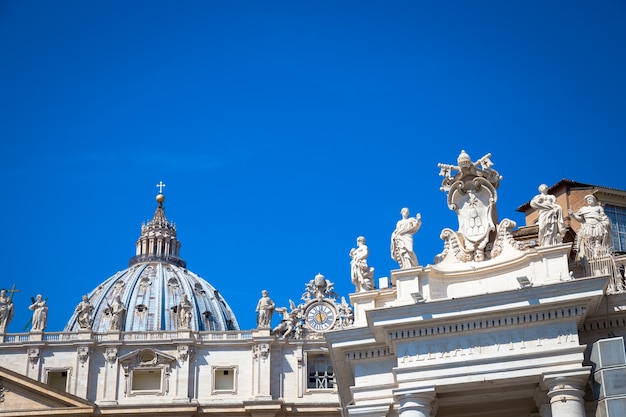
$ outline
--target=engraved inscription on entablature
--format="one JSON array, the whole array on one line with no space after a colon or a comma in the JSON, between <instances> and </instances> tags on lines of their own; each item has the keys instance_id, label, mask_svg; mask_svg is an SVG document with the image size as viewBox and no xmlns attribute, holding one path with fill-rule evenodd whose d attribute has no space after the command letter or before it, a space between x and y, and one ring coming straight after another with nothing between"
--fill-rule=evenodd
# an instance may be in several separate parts
<instances>
[{"instance_id":1,"label":"engraved inscription on entablature","mask_svg":"<svg viewBox=\"0 0 626 417\"><path fill-rule=\"evenodd\" d=\"M481 334L440 338L422 341L414 339L410 342L402 342L397 345L398 359L398 366L407 367L436 362L461 360L465 361L480 358L518 355L518 354L570 347L579 345L578 335L575 323L570 323L559 326L519 329L500 332L493 334Z\"/></svg>"}]
</instances>

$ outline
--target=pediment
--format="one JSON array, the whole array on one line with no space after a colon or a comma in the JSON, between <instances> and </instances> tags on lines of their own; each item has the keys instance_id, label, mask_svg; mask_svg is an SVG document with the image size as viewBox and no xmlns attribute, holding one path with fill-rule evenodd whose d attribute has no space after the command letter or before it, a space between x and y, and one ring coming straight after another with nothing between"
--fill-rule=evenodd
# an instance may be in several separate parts
<instances>
[{"instance_id":1,"label":"pediment","mask_svg":"<svg viewBox=\"0 0 626 417\"><path fill-rule=\"evenodd\" d=\"M61 416L70 414L76 416L92 416L95 408L93 403L70 394L58 390L40 382L4 368L0 367L0 416L5 417L16 416Z\"/></svg>"},{"instance_id":2,"label":"pediment","mask_svg":"<svg viewBox=\"0 0 626 417\"><path fill-rule=\"evenodd\" d=\"M138 349L119 357L119 362L124 366L147 366L160 365L164 364L168 365L175 361L176 358L159 350L150 348L144 348L142 349Z\"/></svg>"}]
</instances>

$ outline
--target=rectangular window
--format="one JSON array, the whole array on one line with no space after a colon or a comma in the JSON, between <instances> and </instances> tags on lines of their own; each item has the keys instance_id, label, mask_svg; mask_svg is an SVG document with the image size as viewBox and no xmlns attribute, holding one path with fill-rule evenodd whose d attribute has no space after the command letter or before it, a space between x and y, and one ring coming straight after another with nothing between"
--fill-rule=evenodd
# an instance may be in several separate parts
<instances>
[{"instance_id":1,"label":"rectangular window","mask_svg":"<svg viewBox=\"0 0 626 417\"><path fill-rule=\"evenodd\" d=\"M156 368L152 369L136 369L132 370L131 379L131 388L132 392L161 392L162 374L162 369Z\"/></svg>"},{"instance_id":2,"label":"rectangular window","mask_svg":"<svg viewBox=\"0 0 626 417\"><path fill-rule=\"evenodd\" d=\"M322 354L307 354L307 374L308 378L307 387L309 389L333 389L335 386L335 377L332 365L328 357Z\"/></svg>"},{"instance_id":3,"label":"rectangular window","mask_svg":"<svg viewBox=\"0 0 626 417\"><path fill-rule=\"evenodd\" d=\"M67 391L68 372L67 368L63 370L48 370L47 375L47 384L53 388L57 389L61 391Z\"/></svg>"},{"instance_id":4,"label":"rectangular window","mask_svg":"<svg viewBox=\"0 0 626 417\"><path fill-rule=\"evenodd\" d=\"M237 374L237 367L213 367L213 393L232 393L236 392L237 380L236 378Z\"/></svg>"},{"instance_id":5,"label":"rectangular window","mask_svg":"<svg viewBox=\"0 0 626 417\"><path fill-rule=\"evenodd\" d=\"M626 208L609 205L607 204L604 208L605 214L610 218L613 237L613 245L615 252L619 252L626 253Z\"/></svg>"}]
</instances>

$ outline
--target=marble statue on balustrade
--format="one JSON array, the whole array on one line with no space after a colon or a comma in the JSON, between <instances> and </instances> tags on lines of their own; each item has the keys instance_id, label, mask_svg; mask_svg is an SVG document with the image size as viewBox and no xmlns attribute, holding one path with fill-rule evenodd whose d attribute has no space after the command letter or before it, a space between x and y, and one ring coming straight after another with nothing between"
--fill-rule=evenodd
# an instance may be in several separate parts
<instances>
[{"instance_id":1,"label":"marble statue on balustrade","mask_svg":"<svg viewBox=\"0 0 626 417\"><path fill-rule=\"evenodd\" d=\"M183 294L182 298L177 307L178 325L178 329L189 329L190 327L192 315L192 305L189 299L187 294Z\"/></svg>"},{"instance_id":2,"label":"marble statue on balustrade","mask_svg":"<svg viewBox=\"0 0 626 417\"><path fill-rule=\"evenodd\" d=\"M266 328L270 327L271 321L274 311L275 307L275 303L271 299L268 294L267 290L262 290L262 296L258 301L256 310L257 314L257 324L258 328Z\"/></svg>"},{"instance_id":3,"label":"marble statue on balustrade","mask_svg":"<svg viewBox=\"0 0 626 417\"><path fill-rule=\"evenodd\" d=\"M341 304L338 305L338 323L341 328L347 327L352 325L354 321L354 314L353 310L347 302L345 297L341 297Z\"/></svg>"},{"instance_id":4,"label":"marble statue on balustrade","mask_svg":"<svg viewBox=\"0 0 626 417\"><path fill-rule=\"evenodd\" d=\"M397 222L395 230L392 232L390 250L392 259L398 262L401 269L413 268L418 266L418 260L413 249L413 236L420 228L422 223L421 218L421 214L418 213L414 219L410 217L409 209L405 207L401 211L402 218Z\"/></svg>"},{"instance_id":5,"label":"marble statue on balustrade","mask_svg":"<svg viewBox=\"0 0 626 417\"><path fill-rule=\"evenodd\" d=\"M567 228L564 222L562 207L557 202L556 197L548 193L548 186L542 183L538 188L540 193L530 200L530 206L538 211L538 242L539 246L549 246L563 243L563 236L566 232Z\"/></svg>"},{"instance_id":6,"label":"marble statue on balustrade","mask_svg":"<svg viewBox=\"0 0 626 417\"><path fill-rule=\"evenodd\" d=\"M14 315L14 305L12 301L12 297L7 295L7 291L3 288L0 292L0 333L4 333L8 327L8 326Z\"/></svg>"},{"instance_id":7,"label":"marble statue on balustrade","mask_svg":"<svg viewBox=\"0 0 626 417\"><path fill-rule=\"evenodd\" d=\"M369 255L369 250L366 244L366 239L362 236L357 237L357 248L352 248L349 254L351 258L351 279L356 288L356 292L368 291L374 289L374 268L368 266L367 259Z\"/></svg>"},{"instance_id":8,"label":"marble statue on balustrade","mask_svg":"<svg viewBox=\"0 0 626 417\"><path fill-rule=\"evenodd\" d=\"M112 304L109 304L106 310L106 314L110 315L110 324L109 328L113 331L119 331L123 330L126 313L126 309L124 305L121 301L120 295L116 295Z\"/></svg>"},{"instance_id":9,"label":"marble statue on balustrade","mask_svg":"<svg viewBox=\"0 0 626 417\"><path fill-rule=\"evenodd\" d=\"M278 335L284 339L293 336L298 337L295 331L297 326L303 319L303 315L302 306L296 306L294 302L290 299L289 301L290 305L290 309L283 307L276 308L276 311L281 314L281 321L271 332Z\"/></svg>"},{"instance_id":10,"label":"marble statue on balustrade","mask_svg":"<svg viewBox=\"0 0 626 417\"><path fill-rule=\"evenodd\" d=\"M48 313L48 307L46 302L47 301L43 299L41 294L38 294L29 307L30 310L33 311L32 320L32 326L31 331L44 331L47 325Z\"/></svg>"},{"instance_id":11,"label":"marble statue on balustrade","mask_svg":"<svg viewBox=\"0 0 626 417\"><path fill-rule=\"evenodd\" d=\"M513 240L511 232L516 225L512 220L505 219L498 223L496 204L498 196L496 191L502 178L499 173L495 170L489 153L474 162L463 149L457 159L457 165L439 163L440 175L444 177L442 183L441 190L447 193L447 206L457 214L459 226L457 231L447 228L441 232L441 237L444 241L444 251L435 258L435 264L445 260L459 262L479 262L495 258L501 254L505 248L511 247L516 250L524 249L524 245Z\"/></svg>"},{"instance_id":12,"label":"marble statue on balustrade","mask_svg":"<svg viewBox=\"0 0 626 417\"><path fill-rule=\"evenodd\" d=\"M94 308L90 303L87 295L83 295L82 300L75 308L75 312L77 316L77 322L80 328L81 329L86 330L91 329L92 323L92 316Z\"/></svg>"},{"instance_id":13,"label":"marble statue on balustrade","mask_svg":"<svg viewBox=\"0 0 626 417\"><path fill-rule=\"evenodd\" d=\"M577 240L575 246L577 250L578 258L591 259L595 257L606 255L611 253L612 249L612 238L611 223L602 206L598 204L597 199L592 195L588 195L584 197L587 204L575 212L571 209L568 210L570 216L580 223L581 227L577 235Z\"/></svg>"}]
</instances>

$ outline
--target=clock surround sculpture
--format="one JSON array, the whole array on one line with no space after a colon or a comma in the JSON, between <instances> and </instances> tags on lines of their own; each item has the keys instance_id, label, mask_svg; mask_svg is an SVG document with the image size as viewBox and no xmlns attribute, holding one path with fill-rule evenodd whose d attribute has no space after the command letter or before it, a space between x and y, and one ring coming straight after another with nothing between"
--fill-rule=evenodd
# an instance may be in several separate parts
<instances>
[{"instance_id":1,"label":"clock surround sculpture","mask_svg":"<svg viewBox=\"0 0 626 417\"><path fill-rule=\"evenodd\" d=\"M337 302L338 295L334 290L334 284L319 273L305 285L305 291L301 297L302 303L296 306L293 301L289 300L290 307L279 307L275 310L282 314L281 322L272 330L273 334L284 339L292 338L297 339L317 339L323 337L323 333L329 330L351 326L353 322L353 312L343 296L341 303Z\"/></svg>"}]
</instances>

